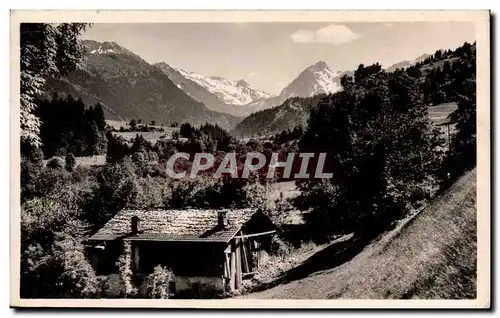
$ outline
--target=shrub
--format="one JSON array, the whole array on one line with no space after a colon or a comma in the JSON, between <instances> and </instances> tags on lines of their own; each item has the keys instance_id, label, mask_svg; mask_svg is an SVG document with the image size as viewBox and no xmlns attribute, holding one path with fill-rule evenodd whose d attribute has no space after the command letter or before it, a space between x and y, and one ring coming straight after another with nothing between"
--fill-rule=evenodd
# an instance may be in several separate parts
<instances>
[{"instance_id":1,"label":"shrub","mask_svg":"<svg viewBox=\"0 0 500 318\"><path fill-rule=\"evenodd\" d=\"M173 272L167 268L159 265L154 268L153 273L149 274L147 278L146 295L148 298L159 299L166 299L170 298L174 295L171 289L171 283L173 282L174 278Z\"/></svg>"},{"instance_id":2,"label":"shrub","mask_svg":"<svg viewBox=\"0 0 500 318\"><path fill-rule=\"evenodd\" d=\"M68 172L72 172L76 163L76 161L74 156L72 153L68 153L65 158L65 168Z\"/></svg>"},{"instance_id":3,"label":"shrub","mask_svg":"<svg viewBox=\"0 0 500 318\"><path fill-rule=\"evenodd\" d=\"M288 244L279 237L277 236L273 236L271 240L270 251L271 254L281 256L287 255L290 252L291 248L289 244Z\"/></svg>"},{"instance_id":4,"label":"shrub","mask_svg":"<svg viewBox=\"0 0 500 318\"><path fill-rule=\"evenodd\" d=\"M119 268L120 281L121 285L121 293L124 298L129 298L133 297L137 294L138 290L133 283L132 258L132 251L130 242L124 241L123 246L124 244L124 249L123 253L119 258L117 263L117 267Z\"/></svg>"},{"instance_id":5,"label":"shrub","mask_svg":"<svg viewBox=\"0 0 500 318\"><path fill-rule=\"evenodd\" d=\"M126 207L137 203L141 190L137 181L137 177L133 163L127 157L120 164L107 164L99 169L97 176L98 185L94 188L91 196L84 208L86 215L86 219L93 225L96 230L103 225L120 210Z\"/></svg>"},{"instance_id":6,"label":"shrub","mask_svg":"<svg viewBox=\"0 0 500 318\"><path fill-rule=\"evenodd\" d=\"M177 140L179 139L180 135L179 130L178 132L177 130L173 132L172 135L172 139Z\"/></svg>"},{"instance_id":7,"label":"shrub","mask_svg":"<svg viewBox=\"0 0 500 318\"><path fill-rule=\"evenodd\" d=\"M54 249L55 261L60 263L62 268L62 272L54 284L59 288L61 297L72 298L87 298L100 296L101 292L101 287L98 279L91 265L88 261L84 253L84 249L82 244L74 240L69 236L65 236L58 240L54 244Z\"/></svg>"},{"instance_id":8,"label":"shrub","mask_svg":"<svg viewBox=\"0 0 500 318\"><path fill-rule=\"evenodd\" d=\"M243 288L241 292L248 292L260 285L269 283L277 279L288 271L301 264L310 256L310 252L316 249L316 245L312 243L306 243L297 248L287 248L285 253L270 255L264 259L254 275L250 280L243 280Z\"/></svg>"},{"instance_id":9,"label":"shrub","mask_svg":"<svg viewBox=\"0 0 500 318\"><path fill-rule=\"evenodd\" d=\"M65 162L62 158L58 157L54 157L48 161L46 166L49 168L58 169L60 169L64 167L65 166Z\"/></svg>"},{"instance_id":10,"label":"shrub","mask_svg":"<svg viewBox=\"0 0 500 318\"><path fill-rule=\"evenodd\" d=\"M242 190L244 194L247 205L251 207L259 209L263 211L270 211L269 193L270 191L269 186L262 184L258 182L250 182L243 187Z\"/></svg>"}]
</instances>

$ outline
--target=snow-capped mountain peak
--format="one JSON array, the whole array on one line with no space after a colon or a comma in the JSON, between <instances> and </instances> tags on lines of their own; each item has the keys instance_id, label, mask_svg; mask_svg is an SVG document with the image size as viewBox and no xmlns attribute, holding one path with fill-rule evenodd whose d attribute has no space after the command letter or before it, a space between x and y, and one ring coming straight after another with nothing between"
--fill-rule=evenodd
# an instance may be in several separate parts
<instances>
[{"instance_id":1,"label":"snow-capped mountain peak","mask_svg":"<svg viewBox=\"0 0 500 318\"><path fill-rule=\"evenodd\" d=\"M270 96L269 94L263 91L253 88L249 83L242 79L238 81L231 80L224 78L215 76L211 77L207 77L203 75L181 69L176 70L188 79L195 82L216 96L225 103L231 105L244 105Z\"/></svg>"},{"instance_id":2,"label":"snow-capped mountain peak","mask_svg":"<svg viewBox=\"0 0 500 318\"><path fill-rule=\"evenodd\" d=\"M318 61L308 67L300 73L298 77L282 90L281 95L287 98L295 96L307 97L324 93L335 93L341 89L340 82L341 71L333 72L325 61Z\"/></svg>"},{"instance_id":3,"label":"snow-capped mountain peak","mask_svg":"<svg viewBox=\"0 0 500 318\"><path fill-rule=\"evenodd\" d=\"M236 82L237 86L245 86L249 87L251 85L243 79L242 79Z\"/></svg>"}]
</instances>

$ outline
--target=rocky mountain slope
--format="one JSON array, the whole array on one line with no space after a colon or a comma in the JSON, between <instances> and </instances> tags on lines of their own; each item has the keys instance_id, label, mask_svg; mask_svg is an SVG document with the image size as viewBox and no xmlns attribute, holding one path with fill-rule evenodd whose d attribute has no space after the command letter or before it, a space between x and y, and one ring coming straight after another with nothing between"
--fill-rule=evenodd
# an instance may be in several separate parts
<instances>
[{"instance_id":1,"label":"rocky mountain slope","mask_svg":"<svg viewBox=\"0 0 500 318\"><path fill-rule=\"evenodd\" d=\"M157 124L164 124L168 125L173 122L189 122L196 125L202 124L207 122L217 124L228 129L234 126L238 121L236 117L208 109L204 104L190 96L176 85L166 74L157 67L150 64L129 50L113 42L99 42L86 40L83 44L87 50L81 67L64 78L58 79L50 79L47 83L45 92L49 97L55 92L62 94L71 94L76 97L81 97L87 105L99 102L103 105L108 119L130 120L132 118L140 119L144 122L155 120Z\"/></svg>"},{"instance_id":2,"label":"rocky mountain slope","mask_svg":"<svg viewBox=\"0 0 500 318\"><path fill-rule=\"evenodd\" d=\"M199 74L193 72L189 72L179 68L178 72L188 79L198 84L206 89L213 94L217 96L220 100L229 105L234 105L241 106L262 99L269 97L269 94L260 90L254 88L244 80L235 81L220 77L212 76L214 77L209 77Z\"/></svg>"},{"instance_id":3,"label":"rocky mountain slope","mask_svg":"<svg viewBox=\"0 0 500 318\"><path fill-rule=\"evenodd\" d=\"M234 134L241 137L254 137L278 133L284 130L292 129L298 125L304 125L307 121L309 117L309 109L317 104L318 100L310 97L302 98L295 98L293 102L287 99L293 96L314 96L314 94L320 94L333 93L341 89L340 80L344 75L353 76L354 72L332 72L328 67L325 62L320 61L307 68L277 96L262 101L254 108L262 110L254 112L239 123L233 130ZM394 64L385 70L391 72L397 69L405 68L418 64L417 68L422 72L421 81L425 82L425 75L431 70L440 67L441 69L446 61L452 62L459 58L451 53L446 58L435 60L429 60L430 54L424 54L411 61L404 61ZM429 114L431 119L439 117L441 121L447 117L453 107L445 107L445 111L438 111L438 107L429 107ZM248 109L253 105L247 105Z\"/></svg>"},{"instance_id":4,"label":"rocky mountain slope","mask_svg":"<svg viewBox=\"0 0 500 318\"><path fill-rule=\"evenodd\" d=\"M251 113L274 107L281 104L291 97L310 97L319 94L335 93L341 89L340 80L341 77L349 72L332 71L325 61L319 61L307 67L277 95L272 97L254 102L246 105L245 108Z\"/></svg>"},{"instance_id":5,"label":"rocky mountain slope","mask_svg":"<svg viewBox=\"0 0 500 318\"><path fill-rule=\"evenodd\" d=\"M221 99L211 92L204 87L200 85L196 82L184 76L176 69L172 67L164 62L153 64L162 70L174 83L178 88L182 90L194 99L205 104L211 110L235 115L238 114L236 107L233 105L224 103Z\"/></svg>"}]
</instances>

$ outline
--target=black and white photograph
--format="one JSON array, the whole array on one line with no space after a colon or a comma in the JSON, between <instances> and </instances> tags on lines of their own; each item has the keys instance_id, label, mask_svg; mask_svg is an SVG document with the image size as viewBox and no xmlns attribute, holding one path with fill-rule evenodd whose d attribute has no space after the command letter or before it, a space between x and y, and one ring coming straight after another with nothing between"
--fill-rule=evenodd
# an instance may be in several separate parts
<instances>
[{"instance_id":1,"label":"black and white photograph","mask_svg":"<svg viewBox=\"0 0 500 318\"><path fill-rule=\"evenodd\" d=\"M490 308L490 15L488 11L363 12L349 11L217 12L11 11L11 307L187 307L283 308L444 307Z\"/></svg>"}]
</instances>

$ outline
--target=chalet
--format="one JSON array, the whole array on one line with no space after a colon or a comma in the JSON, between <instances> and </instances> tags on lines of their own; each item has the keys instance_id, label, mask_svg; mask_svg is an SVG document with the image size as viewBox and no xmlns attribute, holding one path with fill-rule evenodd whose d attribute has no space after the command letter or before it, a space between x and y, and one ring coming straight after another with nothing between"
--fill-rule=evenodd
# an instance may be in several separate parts
<instances>
[{"instance_id":1,"label":"chalet","mask_svg":"<svg viewBox=\"0 0 500 318\"><path fill-rule=\"evenodd\" d=\"M184 210L156 210L152 211L130 210L122 210L109 221L95 234L89 240L89 256L96 271L100 275L117 274L116 262L123 251L123 241L130 242L132 254L132 271L140 278L152 272L155 266L160 265L167 266L173 271L175 278L173 289L177 295L188 294L208 295L225 291L238 290L242 285L242 280L252 275L265 259L275 228L268 216L254 209L201 210L188 209Z\"/></svg>"}]
</instances>

